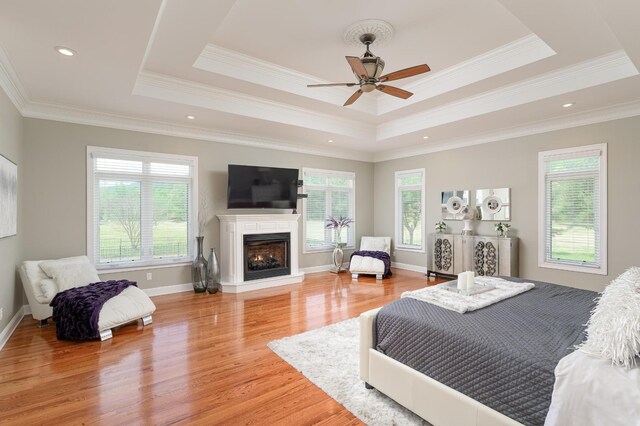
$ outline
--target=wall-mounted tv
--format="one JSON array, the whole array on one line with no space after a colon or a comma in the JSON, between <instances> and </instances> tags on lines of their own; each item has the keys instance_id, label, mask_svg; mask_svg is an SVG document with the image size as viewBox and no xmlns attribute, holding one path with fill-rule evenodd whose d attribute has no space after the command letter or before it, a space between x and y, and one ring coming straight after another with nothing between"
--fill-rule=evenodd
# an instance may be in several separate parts
<instances>
[{"instance_id":1,"label":"wall-mounted tv","mask_svg":"<svg viewBox=\"0 0 640 426\"><path fill-rule=\"evenodd\" d=\"M294 169L230 164L228 169L227 209L252 208L294 209L297 207L298 169Z\"/></svg>"}]
</instances>

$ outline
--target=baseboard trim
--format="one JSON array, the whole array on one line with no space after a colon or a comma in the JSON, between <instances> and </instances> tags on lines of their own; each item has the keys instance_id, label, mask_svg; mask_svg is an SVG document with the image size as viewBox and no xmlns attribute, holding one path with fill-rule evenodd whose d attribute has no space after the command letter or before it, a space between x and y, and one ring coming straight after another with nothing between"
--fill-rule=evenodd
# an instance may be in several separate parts
<instances>
[{"instance_id":1,"label":"baseboard trim","mask_svg":"<svg viewBox=\"0 0 640 426\"><path fill-rule=\"evenodd\" d=\"M154 287L150 288L142 289L149 297L164 295L179 293L184 292L193 291L193 287L192 283L187 283L185 284L172 285L166 286Z\"/></svg>"},{"instance_id":2,"label":"baseboard trim","mask_svg":"<svg viewBox=\"0 0 640 426\"><path fill-rule=\"evenodd\" d=\"M11 336L17 327L24 316L25 315L24 311L24 307L21 307L14 315L11 320L0 334L0 350L2 350L4 346L8 341Z\"/></svg>"},{"instance_id":3,"label":"baseboard trim","mask_svg":"<svg viewBox=\"0 0 640 426\"><path fill-rule=\"evenodd\" d=\"M300 271L305 273L306 274L311 273L315 273L328 271L331 269L332 265L319 265L321 266L317 266L302 268L300 268Z\"/></svg>"},{"instance_id":4,"label":"baseboard trim","mask_svg":"<svg viewBox=\"0 0 640 426\"><path fill-rule=\"evenodd\" d=\"M427 267L409 264L395 262L391 262L391 266L395 268L407 270L415 272L419 272L425 274L427 273Z\"/></svg>"}]
</instances>

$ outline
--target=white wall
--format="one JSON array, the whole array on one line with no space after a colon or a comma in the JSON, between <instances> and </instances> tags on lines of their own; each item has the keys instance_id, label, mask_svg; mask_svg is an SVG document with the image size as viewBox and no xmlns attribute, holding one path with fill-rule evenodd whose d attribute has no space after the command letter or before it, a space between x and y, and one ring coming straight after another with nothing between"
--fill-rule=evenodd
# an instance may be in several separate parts
<instances>
[{"instance_id":1,"label":"white wall","mask_svg":"<svg viewBox=\"0 0 640 426\"><path fill-rule=\"evenodd\" d=\"M0 332L4 329L15 314L23 307L23 291L16 273L16 266L21 259L22 244L24 233L24 227L22 202L24 187L24 167L22 149L22 125L23 119L2 90L0 90L0 154L18 165L18 226L17 235L0 239L0 306L4 313L3 318L0 322ZM6 207L0 205L1 209Z\"/></svg>"},{"instance_id":2,"label":"white wall","mask_svg":"<svg viewBox=\"0 0 640 426\"><path fill-rule=\"evenodd\" d=\"M375 184L375 235L394 235L394 205L391 201L394 196L394 171L426 167L426 231L432 232L435 223L440 220L440 193L447 190L510 187L512 200L512 229L509 234L520 238L520 276L540 280L600 291L613 278L629 267L640 265L640 256L637 248L640 232L636 218L640 213L640 117L636 117L598 124L408 158L376 163L374 168ZM609 276L568 272L538 267L537 251L538 247L537 164L539 151L602 143L608 143L608 250ZM427 267L427 255L396 250L393 261ZM495 235L492 222L476 222L474 226L478 235ZM450 228L458 234L462 228L461 221L446 221Z\"/></svg>"},{"instance_id":3,"label":"white wall","mask_svg":"<svg viewBox=\"0 0 640 426\"><path fill-rule=\"evenodd\" d=\"M227 165L231 163L296 168L308 167L356 172L356 224L357 238L373 233L373 163L363 162L197 140L35 119L25 119L24 142L24 167L26 172L21 190L25 195L24 221L25 225L24 254L30 259L44 259L86 254L86 145L197 156L199 167L199 192L207 194L213 214L231 214L226 209L227 177ZM189 283L191 279L189 266L154 269L152 282L146 282L146 271L133 271L102 276L110 279L123 278L134 280L143 288ZM300 268L327 265L331 262L330 252L300 255ZM206 227L204 247L208 254L208 247L219 247L219 222L216 218Z\"/></svg>"}]
</instances>

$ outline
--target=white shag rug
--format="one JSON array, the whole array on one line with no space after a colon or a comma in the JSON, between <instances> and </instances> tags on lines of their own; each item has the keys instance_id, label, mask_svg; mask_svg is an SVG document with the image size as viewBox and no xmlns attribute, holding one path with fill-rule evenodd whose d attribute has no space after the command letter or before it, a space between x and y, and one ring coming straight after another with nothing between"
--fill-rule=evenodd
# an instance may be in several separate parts
<instances>
[{"instance_id":1,"label":"white shag rug","mask_svg":"<svg viewBox=\"0 0 640 426\"><path fill-rule=\"evenodd\" d=\"M359 379L359 321L357 317L331 325L270 342L267 346L330 396L361 420L368 425L430 425L428 423L410 411L374 389L366 389L363 382Z\"/></svg>"}]
</instances>

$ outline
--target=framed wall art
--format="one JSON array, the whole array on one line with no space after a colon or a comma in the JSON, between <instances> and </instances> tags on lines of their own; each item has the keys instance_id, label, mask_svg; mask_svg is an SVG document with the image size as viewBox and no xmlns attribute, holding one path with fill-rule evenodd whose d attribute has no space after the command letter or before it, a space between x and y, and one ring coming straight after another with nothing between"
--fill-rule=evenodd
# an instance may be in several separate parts
<instances>
[{"instance_id":1,"label":"framed wall art","mask_svg":"<svg viewBox=\"0 0 640 426\"><path fill-rule=\"evenodd\" d=\"M16 235L17 231L17 165L0 154L0 238L2 238Z\"/></svg>"}]
</instances>

